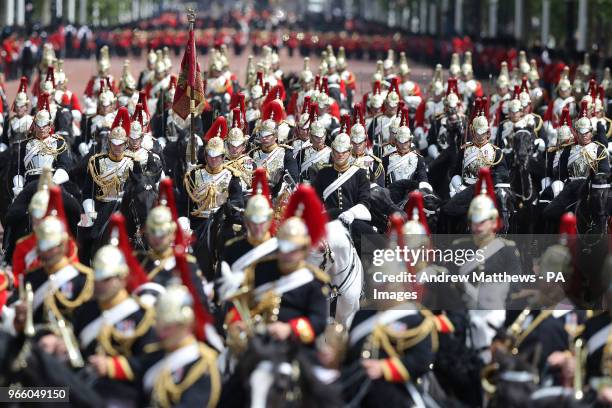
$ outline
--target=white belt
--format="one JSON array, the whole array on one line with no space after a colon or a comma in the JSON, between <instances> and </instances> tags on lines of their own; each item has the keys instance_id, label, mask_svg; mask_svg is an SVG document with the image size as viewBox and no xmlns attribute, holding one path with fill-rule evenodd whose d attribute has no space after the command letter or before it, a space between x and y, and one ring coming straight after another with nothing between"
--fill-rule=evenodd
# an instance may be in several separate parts
<instances>
[{"instance_id":1,"label":"white belt","mask_svg":"<svg viewBox=\"0 0 612 408\"><path fill-rule=\"evenodd\" d=\"M569 177L569 180L573 181L574 180L584 180L588 177L581 176L583 177Z\"/></svg>"}]
</instances>

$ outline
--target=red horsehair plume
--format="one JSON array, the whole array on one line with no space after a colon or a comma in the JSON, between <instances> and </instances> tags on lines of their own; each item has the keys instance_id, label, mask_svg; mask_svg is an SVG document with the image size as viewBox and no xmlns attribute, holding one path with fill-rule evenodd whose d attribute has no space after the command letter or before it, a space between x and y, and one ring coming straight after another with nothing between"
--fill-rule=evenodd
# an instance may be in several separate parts
<instances>
[{"instance_id":1,"label":"red horsehair plume","mask_svg":"<svg viewBox=\"0 0 612 408\"><path fill-rule=\"evenodd\" d=\"M125 224L125 218L120 212L114 212L110 218L110 225L111 239L116 238L118 241L117 245L123 254L127 265L129 269L129 273L127 279L127 288L130 293L143 284L149 281L148 277L140 263L133 254L133 249L130 243Z\"/></svg>"},{"instance_id":2,"label":"red horsehair plume","mask_svg":"<svg viewBox=\"0 0 612 408\"><path fill-rule=\"evenodd\" d=\"M219 116L213 123L205 135L204 139L206 143L213 137L219 137L225 139L228 131L226 118L223 116Z\"/></svg>"},{"instance_id":3,"label":"red horsehair plume","mask_svg":"<svg viewBox=\"0 0 612 408\"><path fill-rule=\"evenodd\" d=\"M284 214L283 221L293 216L301 217L305 224L311 239L312 246L316 246L321 239L325 236L328 217L324 206L316 192L312 186L305 184L300 184L290 198Z\"/></svg>"},{"instance_id":4,"label":"red horsehair plume","mask_svg":"<svg viewBox=\"0 0 612 408\"><path fill-rule=\"evenodd\" d=\"M240 129L242 128L241 121L241 112L239 108L234 108L232 111L232 128L236 128Z\"/></svg>"},{"instance_id":5,"label":"red horsehair plume","mask_svg":"<svg viewBox=\"0 0 612 408\"><path fill-rule=\"evenodd\" d=\"M339 133L345 133L350 135L351 124L351 120L350 115L346 114L343 114L341 118L341 124Z\"/></svg>"},{"instance_id":6,"label":"red horsehair plume","mask_svg":"<svg viewBox=\"0 0 612 408\"><path fill-rule=\"evenodd\" d=\"M276 100L274 100L264 105L262 114L262 118L264 121L270 119L274 120L277 124L284 119L284 110L281 104Z\"/></svg>"},{"instance_id":7,"label":"red horsehair plume","mask_svg":"<svg viewBox=\"0 0 612 408\"><path fill-rule=\"evenodd\" d=\"M310 112L311 101L311 97L309 96L305 96L303 102L303 104L301 114L308 113Z\"/></svg>"},{"instance_id":8,"label":"red horsehair plume","mask_svg":"<svg viewBox=\"0 0 612 408\"><path fill-rule=\"evenodd\" d=\"M267 177L266 169L262 167L258 167L253 173L252 184L252 188L253 194L260 194L265 196L268 200L271 207L273 207L272 202L271 195L268 182Z\"/></svg>"},{"instance_id":9,"label":"red horsehair plume","mask_svg":"<svg viewBox=\"0 0 612 408\"><path fill-rule=\"evenodd\" d=\"M112 126L113 129L119 126L123 127L127 135L131 134L130 133L131 127L131 123L128 110L126 107L120 107L114 120Z\"/></svg>"},{"instance_id":10,"label":"red horsehair plume","mask_svg":"<svg viewBox=\"0 0 612 408\"><path fill-rule=\"evenodd\" d=\"M409 199L405 207L405 211L408 216L410 220L417 221L423 226L429 236L430 232L424 210L424 205L423 196L421 192L417 191L412 191L409 195Z\"/></svg>"}]
</instances>

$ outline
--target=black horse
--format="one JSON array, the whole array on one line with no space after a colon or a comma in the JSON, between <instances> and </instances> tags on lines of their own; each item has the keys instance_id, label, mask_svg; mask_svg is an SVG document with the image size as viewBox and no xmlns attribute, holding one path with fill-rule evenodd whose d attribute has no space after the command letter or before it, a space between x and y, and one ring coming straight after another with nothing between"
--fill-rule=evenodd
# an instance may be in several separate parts
<instances>
[{"instance_id":1,"label":"black horse","mask_svg":"<svg viewBox=\"0 0 612 408\"><path fill-rule=\"evenodd\" d=\"M243 209L235 207L228 201L221 206L202 226L200 230L195 231L196 240L194 248L194 253L199 265L207 280L212 281L215 277L218 262L226 242L231 239L242 234L244 226L243 223Z\"/></svg>"},{"instance_id":2,"label":"black horse","mask_svg":"<svg viewBox=\"0 0 612 408\"><path fill-rule=\"evenodd\" d=\"M147 249L146 241L143 237L147 216L156 203L158 196L158 188L154 181L159 179L159 174L144 174L133 175L130 183L126 184L123 197L121 203L120 210L126 220L126 229L135 250L142 251Z\"/></svg>"}]
</instances>

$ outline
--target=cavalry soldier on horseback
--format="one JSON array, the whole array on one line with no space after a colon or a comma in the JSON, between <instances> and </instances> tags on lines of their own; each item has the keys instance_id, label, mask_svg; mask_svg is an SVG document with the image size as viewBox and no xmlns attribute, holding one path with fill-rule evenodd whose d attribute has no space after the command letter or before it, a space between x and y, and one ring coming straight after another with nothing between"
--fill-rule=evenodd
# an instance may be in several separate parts
<instances>
[{"instance_id":1,"label":"cavalry soldier on horseback","mask_svg":"<svg viewBox=\"0 0 612 408\"><path fill-rule=\"evenodd\" d=\"M2 142L0 150L4 150L13 145L26 139L29 131L33 122L33 117L29 114L31 102L27 94L27 83L28 81L26 77L22 77L14 103L12 110L14 114L9 120L7 130L2 136Z\"/></svg>"},{"instance_id":2,"label":"cavalry soldier on horseback","mask_svg":"<svg viewBox=\"0 0 612 408\"><path fill-rule=\"evenodd\" d=\"M385 186L385 174L382 162L378 157L370 152L368 148L368 137L365 128L362 123L362 120L352 126L350 133L351 151L349 159L349 163L365 170L369 181L383 187Z\"/></svg>"},{"instance_id":3,"label":"cavalry soldier on horseback","mask_svg":"<svg viewBox=\"0 0 612 408\"><path fill-rule=\"evenodd\" d=\"M480 169L484 167L490 167L496 188L507 187L508 173L504 156L500 149L490 142L490 130L488 120L481 110L472 121L472 141L461 147L456 164L455 174L452 178L449 187L452 199L442 209L448 214L465 214L468 205L466 199L473 195L473 187L476 183Z\"/></svg>"},{"instance_id":4,"label":"cavalry soldier on horseback","mask_svg":"<svg viewBox=\"0 0 612 408\"><path fill-rule=\"evenodd\" d=\"M376 147L374 153L378 157L382 157L382 147L384 144L389 142L390 136L389 128L393 120L397 114L397 107L401 99L399 92L397 79L394 78L390 91L386 95L384 100L382 112L372 117L367 127L367 134ZM373 103L377 100L376 94L371 97L374 98Z\"/></svg>"},{"instance_id":5,"label":"cavalry soldier on horseback","mask_svg":"<svg viewBox=\"0 0 612 408\"><path fill-rule=\"evenodd\" d=\"M108 135L117 114L116 99L114 94L106 82L100 83L100 91L98 96L95 114L87 123L86 140L83 140L79 146L79 151L82 156L86 156L93 146L99 145L99 151L94 151L94 154L105 150L104 142Z\"/></svg>"},{"instance_id":6,"label":"cavalry soldier on horseback","mask_svg":"<svg viewBox=\"0 0 612 408\"><path fill-rule=\"evenodd\" d=\"M420 305L420 299L415 301L399 302L392 300L373 300L369 307L359 310L352 321L348 336L347 349L343 372L353 372L361 369L364 373L363 380L344 390L345 400L352 402L358 394L361 399L358 406L367 407L379 407L381 395L385 395L385 404L394 407L406 406L407 401L420 399L420 392L415 385L421 376L429 372L438 348L438 319L430 312ZM424 240L428 239L428 230L423 217L416 216L404 224L400 219L397 230L397 244L400 248L406 239L414 240L419 248ZM419 293L418 287L397 287L397 283L393 290L414 290ZM450 327L448 320L440 318ZM369 379L369 386L363 384ZM404 272L404 263L400 263ZM415 199L411 198L411 206Z\"/></svg>"},{"instance_id":7,"label":"cavalry soldier on horseback","mask_svg":"<svg viewBox=\"0 0 612 408\"><path fill-rule=\"evenodd\" d=\"M127 108L121 107L116 116L108 140L108 153L101 153L91 156L88 162L87 179L84 184L83 193L83 207L86 220L83 226L88 227L101 224L106 222L109 218L111 213L117 210L123 195L125 184L132 172L141 174L142 170L139 163L134 158L132 154L126 151L128 138L131 128L129 114Z\"/></svg>"},{"instance_id":8,"label":"cavalry soldier on horseback","mask_svg":"<svg viewBox=\"0 0 612 408\"><path fill-rule=\"evenodd\" d=\"M215 211L228 200L235 206L243 208L243 200L239 174L236 169L224 162L225 147L224 139L227 133L227 125L224 117L218 117L205 136L206 143L205 148L205 164L199 165L185 174L184 179L184 185L191 201L190 206L190 219L193 230L198 231Z\"/></svg>"},{"instance_id":9,"label":"cavalry soldier on horseback","mask_svg":"<svg viewBox=\"0 0 612 408\"><path fill-rule=\"evenodd\" d=\"M156 323L155 328L160 340L159 344L165 355L161 360L148 368L145 372L142 380L144 395L151 395L151 405L166 408L181 405L185 406L216 407L221 391L221 379L217 366L217 353L207 345L197 340L193 333L195 325L198 321L194 308L197 301L183 285L171 285L160 297L156 305Z\"/></svg>"},{"instance_id":10,"label":"cavalry soldier on horseback","mask_svg":"<svg viewBox=\"0 0 612 408\"><path fill-rule=\"evenodd\" d=\"M184 237L184 231L175 216L177 210L171 180L166 178L160 182L160 204L152 209L147 217L144 234L150 250L137 254L138 259L148 278L149 282L138 289L141 297L146 294L157 298L171 282L179 277L177 270L174 250L174 245ZM190 277L198 290L200 299L206 299L203 289L203 277L195 258L189 254L185 255Z\"/></svg>"},{"instance_id":11,"label":"cavalry soldier on horseback","mask_svg":"<svg viewBox=\"0 0 612 408\"><path fill-rule=\"evenodd\" d=\"M41 264L25 273L22 285L30 285L34 293L32 306L34 324L47 322L51 313L57 321L64 320L72 320L74 310L91 299L94 291L94 280L93 271L68 257L68 245L70 239L66 225L58 210L58 216L52 215L45 217L35 228L37 253ZM22 331L26 322L26 305L22 303L16 305L15 326L16 331Z\"/></svg>"},{"instance_id":12,"label":"cavalry soldier on horseback","mask_svg":"<svg viewBox=\"0 0 612 408\"><path fill-rule=\"evenodd\" d=\"M277 233L278 253L274 256L263 259L246 270L244 275L243 288L249 296L249 313L260 313L266 317L265 321L268 334L277 341L296 341L301 344L312 347L317 336L323 333L327 322L328 310L326 299L329 279L321 270L305 262L311 247L318 244L325 234L326 219L323 206L313 189L306 185L301 185L292 195L286 211L285 219L281 224ZM251 324L251 316L242 316L238 308L233 308L226 317L226 321L229 325L241 321L245 324Z\"/></svg>"},{"instance_id":13,"label":"cavalry soldier on horseback","mask_svg":"<svg viewBox=\"0 0 612 408\"><path fill-rule=\"evenodd\" d=\"M574 132L569 111L569 107L565 106L562 112L560 123L556 130L556 145L548 148L546 168L546 176L542 179L541 184L542 190L540 194L539 202L547 204L562 191L564 184L560 177L560 159L565 149L570 149L575 142Z\"/></svg>"},{"instance_id":14,"label":"cavalry soldier on horseback","mask_svg":"<svg viewBox=\"0 0 612 408\"><path fill-rule=\"evenodd\" d=\"M115 81L113 77L110 73L111 64L108 46L103 46L100 50L99 58L97 64L98 71L96 75L90 78L87 84L84 94L85 113L88 117L94 115L98 109L97 104L96 96L100 94L102 90L102 84L109 87L112 92L114 93L116 89Z\"/></svg>"},{"instance_id":15,"label":"cavalry soldier on horseback","mask_svg":"<svg viewBox=\"0 0 612 408\"><path fill-rule=\"evenodd\" d=\"M307 180L314 180L316 174L322 167L330 162L331 148L325 144L327 132L323 122L319 119L316 106L311 107L309 123L309 134L310 138L309 143L304 143L302 148L297 155L300 172L300 181ZM342 134L347 132L346 126L344 131L340 130Z\"/></svg>"},{"instance_id":16,"label":"cavalry soldier on horseback","mask_svg":"<svg viewBox=\"0 0 612 408\"><path fill-rule=\"evenodd\" d=\"M349 227L357 250L361 251L361 239L363 234L372 233L370 206L370 183L366 171L362 168L351 164L349 160L351 146L350 137L345 134L339 134L332 144L332 157L333 165L323 166L312 183L321 198L331 219L339 219Z\"/></svg>"},{"instance_id":17,"label":"cavalry soldier on horseback","mask_svg":"<svg viewBox=\"0 0 612 408\"><path fill-rule=\"evenodd\" d=\"M262 167L266 169L272 195L277 194L281 188L285 174L288 174L294 181L298 180L298 167L290 146L277 143L279 123L282 119L284 114L282 106L277 101L273 100L265 106L263 120L257 134L257 138L260 145L250 153L257 167Z\"/></svg>"},{"instance_id":18,"label":"cavalry soldier on horseback","mask_svg":"<svg viewBox=\"0 0 612 408\"><path fill-rule=\"evenodd\" d=\"M138 89L145 89L153 80L155 72L154 71L157 59L157 55L153 49L150 49L147 55L147 64L145 68L140 72L138 80Z\"/></svg>"},{"instance_id":19,"label":"cavalry soldier on horseback","mask_svg":"<svg viewBox=\"0 0 612 408\"><path fill-rule=\"evenodd\" d=\"M240 175L241 185L243 192L251 189L251 184L254 170L256 166L253 160L249 155L247 151L247 147L248 139L245 135L241 123L241 113L240 108L234 108L232 118L232 127L229 131L226 140L226 154L225 156L228 161L227 166L234 168Z\"/></svg>"},{"instance_id":20,"label":"cavalry soldier on horseback","mask_svg":"<svg viewBox=\"0 0 612 408\"><path fill-rule=\"evenodd\" d=\"M58 185L70 180L67 171L71 163L67 144L63 138L54 134L49 106L49 94L43 93L39 99L41 105L35 116L31 130L33 136L19 143L18 148L19 155L13 163L12 168L13 192L15 196L19 194L25 184L38 179L42 172L44 167L50 167L54 170L53 181Z\"/></svg>"},{"instance_id":21,"label":"cavalry soldier on horseback","mask_svg":"<svg viewBox=\"0 0 612 408\"><path fill-rule=\"evenodd\" d=\"M277 250L277 239L272 237L271 233L274 220L274 212L267 182L265 169L257 168L253 176L253 194L247 202L244 214L246 233L227 242L223 251L222 260L232 272L244 271L248 267ZM225 266L221 266L221 276L223 273Z\"/></svg>"},{"instance_id":22,"label":"cavalry soldier on horseback","mask_svg":"<svg viewBox=\"0 0 612 408\"><path fill-rule=\"evenodd\" d=\"M578 198L579 190L586 180L592 177L590 188L609 190L610 163L608 159L607 146L599 141L605 139L605 128L599 123L597 129L593 128L591 120L588 116L588 101L583 101L581 105L581 112L580 117L575 123L575 137L576 143L565 149L560 155L559 162L560 180L565 183L561 191L544 210L543 215L550 220L558 220L567 209ZM593 138L596 130L597 136Z\"/></svg>"},{"instance_id":23,"label":"cavalry soldier on horseback","mask_svg":"<svg viewBox=\"0 0 612 408\"><path fill-rule=\"evenodd\" d=\"M145 127L144 123L145 119L144 118L143 105L139 102L131 119L130 131L128 139L128 148L127 150L140 165L145 174L158 177L153 180L157 182L164 177L162 162L160 156L156 153L144 147L144 131Z\"/></svg>"},{"instance_id":24,"label":"cavalry soldier on horseback","mask_svg":"<svg viewBox=\"0 0 612 408\"><path fill-rule=\"evenodd\" d=\"M94 386L97 392L116 402L133 400L138 397L138 375L142 374L143 367L156 361L162 356L160 352L148 353L148 349L155 347L157 338L154 331L155 313L151 307L146 305L137 297L130 294L127 288L128 275L136 273L129 268L123 250L111 243L100 248L94 257L92 265L94 270L94 295L92 301L87 302L75 310L73 322L76 336L84 357L97 377Z\"/></svg>"},{"instance_id":25,"label":"cavalry soldier on horseback","mask_svg":"<svg viewBox=\"0 0 612 408\"><path fill-rule=\"evenodd\" d=\"M413 180L419 183L426 183L430 190L434 189L429 185L425 163L422 157L419 153L412 149L412 143L413 137L407 122L408 118L408 111L403 109L400 125L394 137L394 143L396 150L382 159L383 168L387 178L387 188L396 181L405 180Z\"/></svg>"}]
</instances>

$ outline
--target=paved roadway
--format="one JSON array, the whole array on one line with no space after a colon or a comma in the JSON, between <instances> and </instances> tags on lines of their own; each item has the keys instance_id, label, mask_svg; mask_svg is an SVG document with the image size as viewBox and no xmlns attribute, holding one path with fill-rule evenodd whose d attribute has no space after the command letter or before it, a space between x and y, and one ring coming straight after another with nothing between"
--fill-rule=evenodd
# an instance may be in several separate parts
<instances>
[{"instance_id":1,"label":"paved roadway","mask_svg":"<svg viewBox=\"0 0 612 408\"><path fill-rule=\"evenodd\" d=\"M64 66L69 82L69 89L76 93L80 98L90 77L96 73L96 65L94 59L87 60L76 59L66 61ZM353 71L357 78L357 94L360 96L371 89L371 79L376 65L374 61L349 60L349 69ZM301 71L303 66L303 59L296 54L291 58L286 54L286 50L282 50L280 55L281 61L281 67L285 73ZM429 84L433 69L411 63L412 78L420 84L423 91L425 85ZM230 67L237 75L241 83L244 81L248 55L244 53L240 56L230 55ZM146 64L145 55L141 59L130 58L132 75L137 79L140 72ZM124 59L114 56L111 61L111 72L116 78L120 78ZM14 98L18 85L18 81L9 81L7 85L7 95L11 103ZM180 67L180 57L174 57L173 62L173 73L178 74ZM314 72L318 71L319 57L311 57L311 68ZM204 71L209 63L208 56L199 56L199 61Z\"/></svg>"}]
</instances>

